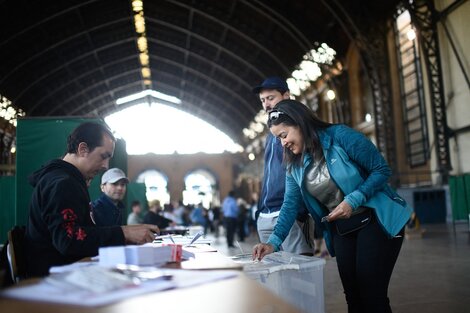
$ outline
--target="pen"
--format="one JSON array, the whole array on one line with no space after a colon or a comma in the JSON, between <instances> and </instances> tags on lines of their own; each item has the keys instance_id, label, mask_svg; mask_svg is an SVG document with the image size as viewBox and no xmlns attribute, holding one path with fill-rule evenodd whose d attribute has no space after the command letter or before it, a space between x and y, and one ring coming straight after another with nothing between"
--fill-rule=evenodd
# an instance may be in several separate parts
<instances>
[{"instance_id":1,"label":"pen","mask_svg":"<svg viewBox=\"0 0 470 313\"><path fill-rule=\"evenodd\" d=\"M187 246L191 246L199 237L203 235L203 232L201 231L197 233L190 242Z\"/></svg>"}]
</instances>

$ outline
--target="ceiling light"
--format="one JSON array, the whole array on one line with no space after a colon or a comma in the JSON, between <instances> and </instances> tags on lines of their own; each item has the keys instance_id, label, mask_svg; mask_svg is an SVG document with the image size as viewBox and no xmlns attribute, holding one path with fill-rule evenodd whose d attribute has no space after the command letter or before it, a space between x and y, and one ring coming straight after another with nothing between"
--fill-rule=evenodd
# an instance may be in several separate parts
<instances>
[{"instance_id":1,"label":"ceiling light","mask_svg":"<svg viewBox=\"0 0 470 313\"><path fill-rule=\"evenodd\" d=\"M147 38L145 37L139 37L137 40L137 45L140 52L147 52L148 48Z\"/></svg>"},{"instance_id":2,"label":"ceiling light","mask_svg":"<svg viewBox=\"0 0 470 313\"><path fill-rule=\"evenodd\" d=\"M289 90L291 94L296 96L300 96L301 92L301 90L298 83L297 83L296 79L292 78L288 78L287 81L287 85L288 83Z\"/></svg>"},{"instance_id":3,"label":"ceiling light","mask_svg":"<svg viewBox=\"0 0 470 313\"><path fill-rule=\"evenodd\" d=\"M134 15L135 27L137 33L141 34L145 33L145 22L143 14L143 12L138 13L140 14L136 14Z\"/></svg>"},{"instance_id":4,"label":"ceiling light","mask_svg":"<svg viewBox=\"0 0 470 313\"><path fill-rule=\"evenodd\" d=\"M142 53L138 55L140 56L139 57L141 65L146 66L150 65L149 64L149 58L148 54Z\"/></svg>"},{"instance_id":5,"label":"ceiling light","mask_svg":"<svg viewBox=\"0 0 470 313\"><path fill-rule=\"evenodd\" d=\"M144 11L143 10L143 1L141 0L136 0L132 1L132 7L134 12Z\"/></svg>"},{"instance_id":6,"label":"ceiling light","mask_svg":"<svg viewBox=\"0 0 470 313\"><path fill-rule=\"evenodd\" d=\"M326 94L328 99L330 100L334 100L336 97L335 93L334 91L330 89L331 90L328 90Z\"/></svg>"},{"instance_id":7,"label":"ceiling light","mask_svg":"<svg viewBox=\"0 0 470 313\"><path fill-rule=\"evenodd\" d=\"M412 41L416 38L416 34L415 30L411 28L406 34L408 39L411 41Z\"/></svg>"},{"instance_id":8,"label":"ceiling light","mask_svg":"<svg viewBox=\"0 0 470 313\"><path fill-rule=\"evenodd\" d=\"M296 68L291 74L291 77L286 80L291 95L295 96L299 96L311 86L313 81L314 82L323 75L322 68L325 64L331 69L333 66L337 76L341 73L342 67L338 60L334 66L336 51L330 47L325 43L319 44L315 43L316 48L306 52L301 61ZM266 112L262 110L255 117L255 123L250 123L250 127L243 130L245 137L252 139L256 138L258 133L263 135L264 131L260 131L261 128L258 123L266 124ZM336 98L333 90L332 93L333 98L329 100Z\"/></svg>"},{"instance_id":9,"label":"ceiling light","mask_svg":"<svg viewBox=\"0 0 470 313\"><path fill-rule=\"evenodd\" d=\"M17 117L25 116L25 112L20 109L17 109L13 106L11 101L5 97L1 95L0 96L0 118L2 118L7 121L11 124L16 127L17 123Z\"/></svg>"},{"instance_id":10,"label":"ceiling light","mask_svg":"<svg viewBox=\"0 0 470 313\"><path fill-rule=\"evenodd\" d=\"M146 36L146 30L144 14L143 7L143 0L134 0L131 2L133 11L137 13L134 16L134 22L135 30L138 36L137 41L137 47L140 53L139 56L139 60L142 67L141 71L143 84L145 88L151 89L152 87L151 71L149 65L150 60L148 50L148 44Z\"/></svg>"},{"instance_id":11,"label":"ceiling light","mask_svg":"<svg viewBox=\"0 0 470 313\"><path fill-rule=\"evenodd\" d=\"M302 61L299 66L302 71L303 71L305 76L307 80L314 81L319 77L320 77L322 73L318 63L317 63L310 61Z\"/></svg>"},{"instance_id":12,"label":"ceiling light","mask_svg":"<svg viewBox=\"0 0 470 313\"><path fill-rule=\"evenodd\" d=\"M142 73L142 77L145 78L150 78L150 69L147 67L143 67L141 70Z\"/></svg>"}]
</instances>

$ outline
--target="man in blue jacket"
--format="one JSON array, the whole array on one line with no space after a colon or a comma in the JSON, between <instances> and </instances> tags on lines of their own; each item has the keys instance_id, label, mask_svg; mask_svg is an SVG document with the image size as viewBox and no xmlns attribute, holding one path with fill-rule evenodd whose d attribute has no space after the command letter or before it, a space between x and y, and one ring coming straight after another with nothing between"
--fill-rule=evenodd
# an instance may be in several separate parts
<instances>
[{"instance_id":1,"label":"man in blue jacket","mask_svg":"<svg viewBox=\"0 0 470 313\"><path fill-rule=\"evenodd\" d=\"M286 171L285 167L282 163L283 159L283 148L280 141L275 138L270 132L268 132L265 145L265 152L264 173L261 194L257 214L257 229L261 242L266 242L273 231L277 221L284 198L286 175ZM300 207L297 219L297 223L294 223L287 237L282 244L282 250L293 253L311 255L313 254L313 221L304 207ZM270 112L279 101L286 99L290 99L290 93L286 81L278 77L268 77L260 85L253 88L253 92L258 95L263 107L266 112Z\"/></svg>"}]
</instances>

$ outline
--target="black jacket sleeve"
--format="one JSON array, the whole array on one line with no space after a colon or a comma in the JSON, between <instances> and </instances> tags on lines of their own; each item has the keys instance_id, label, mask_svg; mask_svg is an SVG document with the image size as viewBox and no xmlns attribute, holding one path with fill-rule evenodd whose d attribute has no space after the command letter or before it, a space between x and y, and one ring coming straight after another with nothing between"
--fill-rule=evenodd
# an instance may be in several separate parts
<instances>
[{"instance_id":1,"label":"black jacket sleeve","mask_svg":"<svg viewBox=\"0 0 470 313\"><path fill-rule=\"evenodd\" d=\"M105 246L124 245L125 241L124 235L120 226L102 227L98 227L93 224L90 215L90 204L88 192L86 186L79 184L75 179L59 179L45 187L41 194L44 195L41 200L43 209L42 216L48 227L49 232L51 236L53 246L62 254L66 256L90 256L97 255L99 247Z\"/></svg>"}]
</instances>

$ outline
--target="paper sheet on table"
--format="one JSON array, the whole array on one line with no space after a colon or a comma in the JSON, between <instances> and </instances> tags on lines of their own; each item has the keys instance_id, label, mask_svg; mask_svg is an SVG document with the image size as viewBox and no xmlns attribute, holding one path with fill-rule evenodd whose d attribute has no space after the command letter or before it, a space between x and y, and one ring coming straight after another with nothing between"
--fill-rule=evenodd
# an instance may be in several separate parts
<instances>
[{"instance_id":1,"label":"paper sheet on table","mask_svg":"<svg viewBox=\"0 0 470 313\"><path fill-rule=\"evenodd\" d=\"M0 292L0 297L8 297L23 300L58 303L76 305L89 307L102 306L121 301L133 296L141 295L146 293L160 291L177 288L184 288L230 278L237 276L240 273L233 271L208 271L200 272L180 270L164 270L169 274L173 275L172 280L166 281L147 281L137 286L132 286L99 294L95 294L88 291L84 291L64 292L64 289L51 284L43 280L36 284L20 287L7 289Z\"/></svg>"},{"instance_id":2,"label":"paper sheet on table","mask_svg":"<svg viewBox=\"0 0 470 313\"><path fill-rule=\"evenodd\" d=\"M190 246L183 246L183 251L185 251L190 252L195 254L203 252L217 252L218 250L214 247L210 245L206 244L194 244Z\"/></svg>"},{"instance_id":3,"label":"paper sheet on table","mask_svg":"<svg viewBox=\"0 0 470 313\"><path fill-rule=\"evenodd\" d=\"M170 281L159 281L121 289L112 291L105 293L96 294L86 291L63 292L64 290L43 280L36 284L23 287L8 289L1 292L0 296L32 301L49 302L93 307L94 306L100 306L110 304L116 302L121 301L130 297L152 292L175 288L175 284Z\"/></svg>"},{"instance_id":4,"label":"paper sheet on table","mask_svg":"<svg viewBox=\"0 0 470 313\"><path fill-rule=\"evenodd\" d=\"M154 241L154 243L159 243L170 244L172 243L184 245L188 245L194 237L189 235L184 236L180 235L165 235L163 236L157 236ZM201 236L201 237L197 239L194 243L195 244L211 244L212 240Z\"/></svg>"},{"instance_id":5,"label":"paper sheet on table","mask_svg":"<svg viewBox=\"0 0 470 313\"><path fill-rule=\"evenodd\" d=\"M175 269L164 270L167 273L173 275L172 281L176 284L176 288L185 288L211 282L235 277L241 274L241 272L232 270L222 270L200 271L187 270Z\"/></svg>"},{"instance_id":6,"label":"paper sheet on table","mask_svg":"<svg viewBox=\"0 0 470 313\"><path fill-rule=\"evenodd\" d=\"M66 265L58 266L54 266L49 269L49 273L51 274L58 273L62 273L71 271L75 269L84 268L82 267L96 266L98 263L95 261L84 261L82 262L77 262Z\"/></svg>"}]
</instances>

